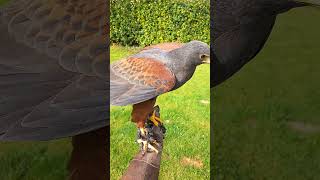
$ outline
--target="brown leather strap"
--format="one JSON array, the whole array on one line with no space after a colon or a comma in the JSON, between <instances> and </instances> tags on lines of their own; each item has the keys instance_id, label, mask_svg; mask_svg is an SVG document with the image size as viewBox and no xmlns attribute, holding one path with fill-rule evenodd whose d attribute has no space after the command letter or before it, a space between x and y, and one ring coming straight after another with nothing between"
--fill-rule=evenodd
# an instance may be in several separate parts
<instances>
[{"instance_id":1,"label":"brown leather strap","mask_svg":"<svg viewBox=\"0 0 320 180\"><path fill-rule=\"evenodd\" d=\"M110 179L109 168L109 141L109 137L110 131L109 127L105 127L91 132L75 136L72 138L72 142L73 148L70 161L68 166L69 174L69 180L103 180Z\"/></svg>"}]
</instances>

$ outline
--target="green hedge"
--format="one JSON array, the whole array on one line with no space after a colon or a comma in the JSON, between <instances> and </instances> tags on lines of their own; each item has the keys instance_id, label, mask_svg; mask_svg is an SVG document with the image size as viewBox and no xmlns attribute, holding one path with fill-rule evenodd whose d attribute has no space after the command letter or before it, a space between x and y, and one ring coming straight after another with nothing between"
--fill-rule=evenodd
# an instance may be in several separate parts
<instances>
[{"instance_id":1,"label":"green hedge","mask_svg":"<svg viewBox=\"0 0 320 180\"><path fill-rule=\"evenodd\" d=\"M0 0L0 7L8 2L10 0Z\"/></svg>"},{"instance_id":2,"label":"green hedge","mask_svg":"<svg viewBox=\"0 0 320 180\"><path fill-rule=\"evenodd\" d=\"M143 46L163 42L169 42L174 41L187 42L193 40L200 40L209 43L210 29L210 13L209 0L111 0L111 15L110 19L111 27L111 42L119 44L132 46L133 45L138 45Z\"/></svg>"}]
</instances>

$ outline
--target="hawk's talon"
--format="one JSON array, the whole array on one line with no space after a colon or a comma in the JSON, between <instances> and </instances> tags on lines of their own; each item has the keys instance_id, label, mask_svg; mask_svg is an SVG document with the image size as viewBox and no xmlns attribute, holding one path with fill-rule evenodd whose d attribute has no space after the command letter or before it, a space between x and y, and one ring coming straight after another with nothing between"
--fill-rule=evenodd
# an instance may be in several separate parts
<instances>
[{"instance_id":1,"label":"hawk's talon","mask_svg":"<svg viewBox=\"0 0 320 180\"><path fill-rule=\"evenodd\" d=\"M147 140L148 141L141 140L143 139L138 139L137 141L140 145L143 156L145 153L150 151L151 152L156 152L158 154L159 151ZM158 145L158 143L154 142L154 144Z\"/></svg>"},{"instance_id":2,"label":"hawk's talon","mask_svg":"<svg viewBox=\"0 0 320 180\"><path fill-rule=\"evenodd\" d=\"M159 124L162 125L163 123L163 122L160 118L156 116L156 111L154 110L152 114L149 118L149 119L155 126L159 126Z\"/></svg>"},{"instance_id":3,"label":"hawk's talon","mask_svg":"<svg viewBox=\"0 0 320 180\"><path fill-rule=\"evenodd\" d=\"M153 128L159 127L163 134L165 134L166 129L165 128L163 125L163 123L159 117L160 117L159 111L159 107L157 106L153 109L155 110L151 113L150 114L145 123L145 127L142 127L138 128L137 139L137 141L140 145L143 156L146 152L154 152L158 153L159 151L157 148L162 146L157 142L157 140L154 133L155 129Z\"/></svg>"},{"instance_id":4,"label":"hawk's talon","mask_svg":"<svg viewBox=\"0 0 320 180\"><path fill-rule=\"evenodd\" d=\"M143 154L144 154L149 151L158 153L158 151L154 145L158 146L159 148L159 143L157 143L153 136L154 136L152 131L152 127L147 127L145 128L139 128L138 130L137 141L140 145Z\"/></svg>"},{"instance_id":5,"label":"hawk's talon","mask_svg":"<svg viewBox=\"0 0 320 180\"><path fill-rule=\"evenodd\" d=\"M146 132L145 128L139 128L139 134L143 136L146 136Z\"/></svg>"}]
</instances>

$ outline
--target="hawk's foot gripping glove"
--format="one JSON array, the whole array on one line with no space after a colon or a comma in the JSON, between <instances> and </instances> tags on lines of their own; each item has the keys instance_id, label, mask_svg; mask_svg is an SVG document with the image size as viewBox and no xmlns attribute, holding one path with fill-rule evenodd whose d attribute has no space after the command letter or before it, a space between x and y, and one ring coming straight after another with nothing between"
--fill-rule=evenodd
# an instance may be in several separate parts
<instances>
[{"instance_id":1,"label":"hawk's foot gripping glove","mask_svg":"<svg viewBox=\"0 0 320 180\"><path fill-rule=\"evenodd\" d=\"M161 147L160 143L164 137L164 135L166 131L165 126L164 128L163 123L160 118L160 110L159 106L155 106L153 111L149 116L145 124L145 127L143 128L138 129L137 142L141 145L141 149L144 155L147 152L154 152L158 153L159 151L159 147Z\"/></svg>"}]
</instances>

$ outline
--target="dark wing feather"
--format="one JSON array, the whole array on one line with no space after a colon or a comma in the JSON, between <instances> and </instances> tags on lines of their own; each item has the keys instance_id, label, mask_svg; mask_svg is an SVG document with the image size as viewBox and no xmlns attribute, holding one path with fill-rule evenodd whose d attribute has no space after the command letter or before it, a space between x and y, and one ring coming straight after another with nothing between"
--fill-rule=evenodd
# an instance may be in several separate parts
<instances>
[{"instance_id":1,"label":"dark wing feather","mask_svg":"<svg viewBox=\"0 0 320 180\"><path fill-rule=\"evenodd\" d=\"M268 38L271 32L277 16L271 11L268 11L268 7L272 9L272 6L262 6L261 1L243 0L244 1L232 0L215 0L211 2L213 18L211 20L211 30L212 28L211 37L212 42L211 55L213 60L211 65L212 69L211 87L216 86L230 77L255 56L261 50Z\"/></svg>"},{"instance_id":2,"label":"dark wing feather","mask_svg":"<svg viewBox=\"0 0 320 180\"><path fill-rule=\"evenodd\" d=\"M14 0L0 9L0 17L3 23L0 29L0 40L2 44L0 52L0 140L46 140L80 134L109 125L108 116L109 112L107 96L109 92L108 75L108 61L107 56L109 49L107 34L107 3L103 0L94 0L90 1L84 0Z\"/></svg>"},{"instance_id":3,"label":"dark wing feather","mask_svg":"<svg viewBox=\"0 0 320 180\"><path fill-rule=\"evenodd\" d=\"M211 3L212 16L211 21L211 40L212 42L211 55L213 59L212 69L211 87L215 86L229 78L248 62L256 56L263 47L267 40L273 28L277 15L296 7L306 6L309 3L302 3L294 1L286 1L278 0L280 1L264 0L213 0Z\"/></svg>"},{"instance_id":4,"label":"dark wing feather","mask_svg":"<svg viewBox=\"0 0 320 180\"><path fill-rule=\"evenodd\" d=\"M106 53L108 47L106 42L107 28L106 17L107 9L105 0L91 0L93 1L81 0L76 1L70 0L16 0L11 2L1 10L1 20L7 25L9 33L18 41L47 55L56 58L62 67L69 71L83 73L89 75L101 75L106 76L107 73L105 69L103 75L93 65L99 61L99 56Z\"/></svg>"},{"instance_id":5,"label":"dark wing feather","mask_svg":"<svg viewBox=\"0 0 320 180\"><path fill-rule=\"evenodd\" d=\"M214 41L212 49L214 53L213 53L213 76L211 80L211 86L215 86L222 82L230 77L245 65L249 61L256 56L263 47L268 38L270 34L275 21L275 17L272 19L266 19L260 23L256 23L248 25L238 27L230 30L221 35Z\"/></svg>"},{"instance_id":6,"label":"dark wing feather","mask_svg":"<svg viewBox=\"0 0 320 180\"><path fill-rule=\"evenodd\" d=\"M153 98L159 95L169 91L174 87L175 83L175 77L171 71L162 63L154 59L146 58L137 58L131 57L125 60L121 60L111 65L110 74L110 89L111 105L121 105L136 104Z\"/></svg>"}]
</instances>

